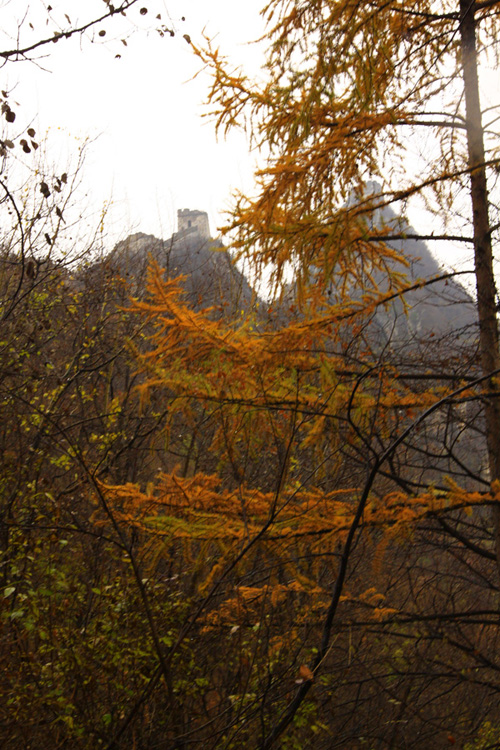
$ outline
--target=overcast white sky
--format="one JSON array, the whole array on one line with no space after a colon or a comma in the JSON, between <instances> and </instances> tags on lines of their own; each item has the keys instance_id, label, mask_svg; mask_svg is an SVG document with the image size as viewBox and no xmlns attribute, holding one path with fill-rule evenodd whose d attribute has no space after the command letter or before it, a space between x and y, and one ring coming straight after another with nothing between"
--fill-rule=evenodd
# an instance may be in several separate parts
<instances>
[{"instance_id":1,"label":"overcast white sky","mask_svg":"<svg viewBox=\"0 0 500 750\"><path fill-rule=\"evenodd\" d=\"M23 124L30 121L46 144L49 160L56 162L59 175L87 136L95 139L88 149L81 190L88 197L81 202L95 226L104 203L111 203L105 225L107 248L134 230L166 238L176 229L176 209L189 207L208 211L214 236L235 188L251 192L253 163L244 134L232 133L227 140L216 141L213 123L201 117L210 79L203 73L191 81L201 66L182 34L188 33L196 44L204 33L215 39L222 50L251 75L259 74L263 48L246 42L258 38L265 28L259 12L264 0L143 0L128 12L128 21L115 17L82 39L74 38L46 46L36 62L7 63L1 70L2 88L12 91L12 102L18 102ZM104 0L0 0L0 49L14 46L20 23L22 41L37 39L68 27L65 12L73 24L103 13ZM454 248L444 245L432 248L442 262L460 266L469 252L466 246ZM147 29L160 23L155 16L160 13L162 22L177 32L174 38ZM418 230L428 232L425 215L416 211L409 215ZM500 88L496 72L493 87L495 94ZM137 26L143 30L131 35L131 28ZM140 15L140 7L148 8L148 13ZM50 1L55 9L47 14ZM98 35L99 30L106 30L104 38Z\"/></svg>"},{"instance_id":2,"label":"overcast white sky","mask_svg":"<svg viewBox=\"0 0 500 750\"><path fill-rule=\"evenodd\" d=\"M146 0L129 11L130 20L147 30L160 11L163 23L176 30L176 37L145 31L130 35L130 26L116 18L102 25L106 34L92 42L75 38L46 46L36 65L24 61L3 67L1 88L13 91L11 100L19 103L23 122L32 117L38 136L47 139L49 157L57 162L60 174L80 143L87 137L97 138L88 148L82 189L90 190L89 204L97 215L104 202L112 201L107 223L110 243L133 230L168 237L176 228L176 209L187 207L208 211L213 235L234 188L252 187L252 163L244 134L233 133L228 140L216 140L213 123L201 117L209 80L205 73L191 80L201 66L182 34L188 33L194 41L201 40L203 31L217 40L222 49L251 72L259 71L260 55L256 46L245 43L261 34L264 26L259 15L260 1L250 0L238 4L231 0ZM23 39L37 38L57 30L57 20L65 28L64 12L74 21L103 13L103 0L84 0L85 14L75 15L83 0L52 0L54 11L46 25L48 0L3 0L0 5L1 50L14 41L18 23L29 9L21 29ZM140 7L148 7L147 15L140 16Z\"/></svg>"}]
</instances>

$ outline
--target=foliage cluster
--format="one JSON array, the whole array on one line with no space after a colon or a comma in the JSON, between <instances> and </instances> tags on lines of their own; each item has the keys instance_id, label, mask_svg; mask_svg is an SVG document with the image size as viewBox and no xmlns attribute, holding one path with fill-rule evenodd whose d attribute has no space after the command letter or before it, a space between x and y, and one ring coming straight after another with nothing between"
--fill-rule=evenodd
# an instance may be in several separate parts
<instances>
[{"instance_id":1,"label":"foliage cluster","mask_svg":"<svg viewBox=\"0 0 500 750\"><path fill-rule=\"evenodd\" d=\"M270 19L268 80L260 89L227 68L216 49L195 50L215 70L211 99L223 129L250 112L254 136L271 150L257 198L237 204L231 228L239 231L234 247L261 271L270 263L282 301L238 316L190 305L180 279L171 278L152 262L144 294L135 284L133 300L109 260L73 269L55 251L63 225L61 204L47 207L48 191L64 195L69 176L46 177L36 187L37 212L3 185L14 223L1 253L0 518L0 738L3 747L148 748L364 748L496 747L499 742L498 583L499 565L498 337L491 252L494 233L484 186L497 159L493 134L484 135L475 76L481 45L495 49L498 2L350 2L273 0L265 11ZM394 225L384 220L384 208L432 187L444 220L464 188L472 197L472 228L477 286L478 330L460 338L455 331L423 330L402 341L393 333L410 291L427 294L434 280L409 281ZM402 126L442 132L439 157L396 189L397 163L389 169L382 155L405 147ZM295 285L282 286L287 263L296 270ZM386 180L379 193L365 187L376 174Z\"/></svg>"}]
</instances>

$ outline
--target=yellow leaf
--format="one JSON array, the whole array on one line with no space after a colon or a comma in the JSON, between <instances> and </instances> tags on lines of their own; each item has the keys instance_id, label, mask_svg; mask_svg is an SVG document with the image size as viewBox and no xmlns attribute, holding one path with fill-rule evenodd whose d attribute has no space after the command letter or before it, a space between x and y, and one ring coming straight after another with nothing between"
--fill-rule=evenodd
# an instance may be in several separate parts
<instances>
[{"instance_id":1,"label":"yellow leaf","mask_svg":"<svg viewBox=\"0 0 500 750\"><path fill-rule=\"evenodd\" d=\"M312 682L314 679L314 674L310 668L304 664L299 667L299 677L295 680L296 684L301 684L305 682Z\"/></svg>"}]
</instances>

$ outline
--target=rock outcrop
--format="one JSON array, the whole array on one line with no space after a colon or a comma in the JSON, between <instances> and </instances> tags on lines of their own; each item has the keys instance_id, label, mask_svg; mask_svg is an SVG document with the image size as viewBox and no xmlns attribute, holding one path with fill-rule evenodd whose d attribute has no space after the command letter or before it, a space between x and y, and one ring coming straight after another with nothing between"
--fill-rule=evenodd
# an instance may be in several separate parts
<instances>
[{"instance_id":1,"label":"rock outcrop","mask_svg":"<svg viewBox=\"0 0 500 750\"><path fill-rule=\"evenodd\" d=\"M138 232L119 242L102 262L109 273L119 275L126 280L130 296L141 296L145 288L148 268L152 259L157 262L168 278L183 276L182 285L186 291L187 299L196 309L212 307L215 315L235 316L252 305L256 297L245 277L233 262L222 241L210 238L208 219L206 212L183 210L178 211L179 231L166 240L159 239L152 235Z\"/></svg>"}]
</instances>

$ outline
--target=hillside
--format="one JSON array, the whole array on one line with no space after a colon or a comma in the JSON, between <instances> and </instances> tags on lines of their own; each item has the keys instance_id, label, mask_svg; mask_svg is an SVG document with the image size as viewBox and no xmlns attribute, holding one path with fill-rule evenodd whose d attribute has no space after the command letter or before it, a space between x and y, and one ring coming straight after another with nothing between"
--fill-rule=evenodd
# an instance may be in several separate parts
<instances>
[{"instance_id":1,"label":"hillside","mask_svg":"<svg viewBox=\"0 0 500 750\"><path fill-rule=\"evenodd\" d=\"M118 243L103 262L109 272L117 273L130 282L132 294L137 295L144 288L148 266L152 259L165 269L166 277L171 278L181 275L185 277L183 284L190 304L197 308L214 307L217 313L232 316L248 308L255 296L245 277L232 262L228 252L221 242L210 237L207 218L204 226L183 226L181 218L191 215L207 215L203 212L183 210L178 212L180 229L167 240L158 239L152 235L137 233Z\"/></svg>"},{"instance_id":2,"label":"hillside","mask_svg":"<svg viewBox=\"0 0 500 750\"><path fill-rule=\"evenodd\" d=\"M376 317L377 323L383 331L385 340L402 341L414 341L432 334L436 336L446 336L452 333L465 343L475 336L477 324L477 318L474 300L464 287L453 278L447 278L428 284L430 280L447 274L433 256L427 244L421 240L408 238L423 233L430 234L429 230L417 231L403 218L397 215L390 205L376 211L373 223L381 227L387 227L387 235L403 235L405 238L388 241L389 245L403 254L409 262L409 266L405 271L410 284L426 281L426 285L405 294L406 315L401 301L393 302L386 311L379 311Z\"/></svg>"},{"instance_id":3,"label":"hillside","mask_svg":"<svg viewBox=\"0 0 500 750\"><path fill-rule=\"evenodd\" d=\"M473 299L463 286L451 278L433 280L446 275L446 270L439 266L423 241L406 239L400 243L405 256L410 260L410 266L407 272L409 283L427 282L425 286L407 293L404 298L408 306L406 315L402 315L402 310L398 310L398 322L401 334L411 337L417 337L431 333L438 334L446 334L452 331L459 332L461 337L469 338L474 333L477 326L477 316ZM416 232L409 226L406 233L411 234Z\"/></svg>"},{"instance_id":4,"label":"hillside","mask_svg":"<svg viewBox=\"0 0 500 750\"><path fill-rule=\"evenodd\" d=\"M252 306L259 306L259 317L266 317L267 310L273 326L280 326L289 318L293 285L283 294L281 301L275 302L269 307L258 296L244 275L233 262L229 253L220 240L211 238L206 212L185 209L178 212L179 231L165 240L140 232L134 234L119 242L105 258L87 270L87 283L95 284L97 277L121 277L127 282L126 295L140 296L145 287L148 266L151 260L157 261L169 279L181 275L189 303L197 309L214 307L214 314L233 317ZM388 343L397 348L417 345L431 335L439 339L453 334L455 340L467 344L474 338L477 324L474 301L465 288L452 278L445 278L409 292L401 299L394 299L384 308L380 307L373 315L370 327L371 338L384 346ZM405 271L410 285L443 276L443 270L433 256L425 242L406 237L388 242L409 260L408 269L401 266L397 270ZM376 211L372 221L373 225L386 228L388 236L417 235L416 231L389 206ZM382 290L386 284L385 279L381 277L376 279ZM326 295L335 296L332 281Z\"/></svg>"}]
</instances>

